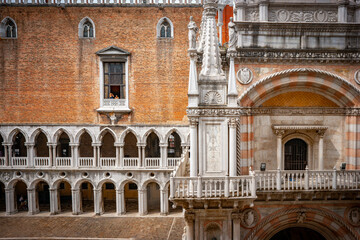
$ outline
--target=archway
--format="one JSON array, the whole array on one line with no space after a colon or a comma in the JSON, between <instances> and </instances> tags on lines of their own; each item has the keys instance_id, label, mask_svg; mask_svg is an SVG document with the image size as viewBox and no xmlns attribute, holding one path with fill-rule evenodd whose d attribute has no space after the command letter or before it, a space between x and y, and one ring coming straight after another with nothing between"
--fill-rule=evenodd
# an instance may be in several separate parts
<instances>
[{"instance_id":1,"label":"archway","mask_svg":"<svg viewBox=\"0 0 360 240\"><path fill-rule=\"evenodd\" d=\"M308 161L307 157L308 147L306 143L306 142L301 139L297 138L294 138L285 143L285 147L284 152L285 150L284 169L287 170L305 170L306 166L308 165Z\"/></svg>"},{"instance_id":2,"label":"archway","mask_svg":"<svg viewBox=\"0 0 360 240\"><path fill-rule=\"evenodd\" d=\"M4 140L1 134L0 135L0 166L4 166L5 164L5 147L3 145Z\"/></svg>"},{"instance_id":3,"label":"archway","mask_svg":"<svg viewBox=\"0 0 360 240\"><path fill-rule=\"evenodd\" d=\"M137 184L133 182L130 182L126 184L124 188L125 209L126 212L138 212L138 188Z\"/></svg>"},{"instance_id":4,"label":"archway","mask_svg":"<svg viewBox=\"0 0 360 240\"><path fill-rule=\"evenodd\" d=\"M318 232L312 229L304 227L290 227L280 231L270 238L270 240L289 240L287 239L296 240L313 239L320 240L325 240L327 239Z\"/></svg>"},{"instance_id":5,"label":"archway","mask_svg":"<svg viewBox=\"0 0 360 240\"><path fill-rule=\"evenodd\" d=\"M160 212L160 187L157 183L153 182L149 182L146 187L147 191L147 202L148 212Z\"/></svg>"},{"instance_id":6,"label":"archway","mask_svg":"<svg viewBox=\"0 0 360 240\"><path fill-rule=\"evenodd\" d=\"M153 132L151 132L147 138L146 140L145 155L145 166L147 167L151 167L160 166L160 147L159 142L160 144L159 137Z\"/></svg>"},{"instance_id":7,"label":"archway","mask_svg":"<svg viewBox=\"0 0 360 240\"><path fill-rule=\"evenodd\" d=\"M168 140L167 154L168 160L168 166L172 166L173 167L177 166L177 165L180 160L180 159L182 152L181 143L181 139L179 135L175 132L173 132L169 135Z\"/></svg>"},{"instance_id":8,"label":"archway","mask_svg":"<svg viewBox=\"0 0 360 240\"><path fill-rule=\"evenodd\" d=\"M102 212L106 212L107 213L112 212L116 212L116 194L115 185L111 182L105 182L102 186Z\"/></svg>"},{"instance_id":9,"label":"archway","mask_svg":"<svg viewBox=\"0 0 360 240\"><path fill-rule=\"evenodd\" d=\"M36 200L36 207L40 212L45 211L50 211L50 197L49 186L46 182L42 181L41 181L37 183L35 188L36 190L36 196L35 194Z\"/></svg>"},{"instance_id":10,"label":"archway","mask_svg":"<svg viewBox=\"0 0 360 240\"><path fill-rule=\"evenodd\" d=\"M27 211L28 209L28 202L27 191L27 187L25 183L22 181L20 180L16 182L15 185L14 189L15 189L14 193L15 195L15 199L17 203L16 205L16 209L19 211Z\"/></svg>"},{"instance_id":11,"label":"archway","mask_svg":"<svg viewBox=\"0 0 360 240\"><path fill-rule=\"evenodd\" d=\"M128 132L124 140L124 151L123 166L126 167L133 167L138 165L139 153L137 145L137 139L135 135L131 132Z\"/></svg>"},{"instance_id":12,"label":"archway","mask_svg":"<svg viewBox=\"0 0 360 240\"><path fill-rule=\"evenodd\" d=\"M220 227L216 224L214 223L210 223L206 228L205 232L206 236L206 240L220 240L222 239L221 234L222 236Z\"/></svg>"},{"instance_id":13,"label":"archway","mask_svg":"<svg viewBox=\"0 0 360 240\"><path fill-rule=\"evenodd\" d=\"M94 212L94 197L93 186L90 182L84 181L86 182L82 182L80 192L80 208L81 212Z\"/></svg>"},{"instance_id":14,"label":"archway","mask_svg":"<svg viewBox=\"0 0 360 240\"><path fill-rule=\"evenodd\" d=\"M46 135L42 132L40 132L37 136L35 140L34 152L35 154L34 162L35 166L48 166L50 165L49 156L49 148L47 145L47 139Z\"/></svg>"},{"instance_id":15,"label":"archway","mask_svg":"<svg viewBox=\"0 0 360 240\"><path fill-rule=\"evenodd\" d=\"M58 189L57 187L58 193L58 207L59 207L58 211L61 212L71 212L72 210L72 197L71 186L68 182L64 181L63 181L58 184Z\"/></svg>"},{"instance_id":16,"label":"archway","mask_svg":"<svg viewBox=\"0 0 360 240\"><path fill-rule=\"evenodd\" d=\"M113 167L115 166L116 156L116 149L114 145L115 141L114 137L108 132L103 136L102 141L102 143L100 149L101 156L100 161L100 166L104 167L108 167L112 166Z\"/></svg>"},{"instance_id":17,"label":"archway","mask_svg":"<svg viewBox=\"0 0 360 240\"><path fill-rule=\"evenodd\" d=\"M0 183L0 212L2 212L6 211L6 207L5 194L5 186L1 181Z\"/></svg>"},{"instance_id":18,"label":"archway","mask_svg":"<svg viewBox=\"0 0 360 240\"><path fill-rule=\"evenodd\" d=\"M71 166L71 158L70 139L69 137L64 131L60 136L57 143L56 151L56 166Z\"/></svg>"},{"instance_id":19,"label":"archway","mask_svg":"<svg viewBox=\"0 0 360 240\"><path fill-rule=\"evenodd\" d=\"M92 145L92 139L90 135L85 131L81 136L79 142L79 166L82 167L89 167L94 165L94 153Z\"/></svg>"},{"instance_id":20,"label":"archway","mask_svg":"<svg viewBox=\"0 0 360 240\"><path fill-rule=\"evenodd\" d=\"M12 163L10 163L14 166L26 166L27 164L27 149L25 145L25 142L26 140L24 136L21 132L18 132L13 138L12 154L11 159Z\"/></svg>"}]
</instances>

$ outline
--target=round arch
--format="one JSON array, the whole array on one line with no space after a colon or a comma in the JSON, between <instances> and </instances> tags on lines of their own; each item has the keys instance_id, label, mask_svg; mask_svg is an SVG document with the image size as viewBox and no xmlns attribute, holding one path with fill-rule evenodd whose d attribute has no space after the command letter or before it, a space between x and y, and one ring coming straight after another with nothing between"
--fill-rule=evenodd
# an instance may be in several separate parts
<instances>
[{"instance_id":1,"label":"round arch","mask_svg":"<svg viewBox=\"0 0 360 240\"><path fill-rule=\"evenodd\" d=\"M95 188L96 186L92 180L87 178L85 178L83 179L77 180L74 184L74 189L80 189L81 184L85 182L88 182L92 185L93 189L97 189Z\"/></svg>"},{"instance_id":2,"label":"round arch","mask_svg":"<svg viewBox=\"0 0 360 240\"><path fill-rule=\"evenodd\" d=\"M48 180L47 180L43 178L38 178L36 179L31 182L30 181L29 188L30 189L31 189L35 188L38 183L40 182L44 182L49 185L49 187L51 186Z\"/></svg>"},{"instance_id":3,"label":"round arch","mask_svg":"<svg viewBox=\"0 0 360 240\"><path fill-rule=\"evenodd\" d=\"M58 178L50 185L49 185L51 189L58 189L60 183L62 182L66 182L71 186L69 187L73 188L73 186L68 178Z\"/></svg>"},{"instance_id":4,"label":"round arch","mask_svg":"<svg viewBox=\"0 0 360 240\"><path fill-rule=\"evenodd\" d=\"M278 232L290 226L296 226L314 229L323 235L328 240L352 239L356 238L356 231L350 226L345 223L342 218L328 210L323 208L292 207L290 208L283 208L265 217L243 238L247 240L256 239L261 239L268 240Z\"/></svg>"},{"instance_id":5,"label":"round arch","mask_svg":"<svg viewBox=\"0 0 360 240\"><path fill-rule=\"evenodd\" d=\"M102 139L107 132L109 132L112 136L114 139L114 141L116 144L118 139L116 133L111 129L107 127L106 128L102 129L98 136L97 137L97 142L101 143L102 141Z\"/></svg>"},{"instance_id":6,"label":"round arch","mask_svg":"<svg viewBox=\"0 0 360 240\"><path fill-rule=\"evenodd\" d=\"M107 183L111 183L114 184L115 188L115 190L119 190L117 189L118 185L117 185L115 180L111 178L104 178L100 180L97 184L95 189L97 190L101 190L103 185L103 184Z\"/></svg>"},{"instance_id":7,"label":"round arch","mask_svg":"<svg viewBox=\"0 0 360 240\"><path fill-rule=\"evenodd\" d=\"M56 143L57 143L59 138L63 132L67 134L70 140L70 143L73 143L74 141L73 135L67 130L63 128L59 128L58 131L57 129L53 136L53 142Z\"/></svg>"},{"instance_id":8,"label":"round arch","mask_svg":"<svg viewBox=\"0 0 360 240\"><path fill-rule=\"evenodd\" d=\"M27 181L23 178L15 178L11 180L10 180L6 186L5 184L6 188L14 188L14 187L18 181L20 181L24 182L27 188L29 188L29 182Z\"/></svg>"},{"instance_id":9,"label":"round arch","mask_svg":"<svg viewBox=\"0 0 360 240\"><path fill-rule=\"evenodd\" d=\"M314 142L312 138L308 135L304 133L299 132L295 132L287 135L282 138L282 150L283 148L282 155L282 163L281 161L282 170L284 170L285 162L285 144L289 141L297 138L303 140L307 145L307 149L308 149L307 153L308 167L310 169L315 169L314 153L313 148L314 150Z\"/></svg>"},{"instance_id":10,"label":"round arch","mask_svg":"<svg viewBox=\"0 0 360 240\"><path fill-rule=\"evenodd\" d=\"M123 190L124 190L126 184L129 183L135 183L137 186L139 190L141 188L138 186L141 186L140 182L136 179L132 178L131 179L127 179L122 181L118 186L118 189Z\"/></svg>"},{"instance_id":11,"label":"round arch","mask_svg":"<svg viewBox=\"0 0 360 240\"><path fill-rule=\"evenodd\" d=\"M119 140L120 143L126 143L124 142L127 134L130 133L134 134L134 135L136 138L138 143L142 142L141 141L141 137L140 139L139 133L138 135L135 130L131 128L127 128L126 130L121 133Z\"/></svg>"},{"instance_id":12,"label":"round arch","mask_svg":"<svg viewBox=\"0 0 360 240\"><path fill-rule=\"evenodd\" d=\"M48 143L51 142L51 137L49 133L43 129L42 128L38 128L34 130L30 137L30 142L35 142L35 141L37 137L41 132L46 136Z\"/></svg>"},{"instance_id":13,"label":"round arch","mask_svg":"<svg viewBox=\"0 0 360 240\"><path fill-rule=\"evenodd\" d=\"M95 136L90 130L86 128L83 128L81 129L76 133L75 138L75 143L80 143L80 139L83 133L86 133L84 132L88 133L92 140L92 143L96 142L96 140Z\"/></svg>"},{"instance_id":14,"label":"round arch","mask_svg":"<svg viewBox=\"0 0 360 240\"><path fill-rule=\"evenodd\" d=\"M162 190L164 189L164 185L160 183L157 179L149 179L145 181L144 181L141 186L140 189L142 190L146 190L147 185L150 183L155 183L159 185L161 191Z\"/></svg>"},{"instance_id":15,"label":"round arch","mask_svg":"<svg viewBox=\"0 0 360 240\"><path fill-rule=\"evenodd\" d=\"M358 89L352 84L343 78L339 76L329 72L317 69L309 68L299 68L295 69L290 69L274 73L258 81L245 91L238 99L238 105L246 107L255 107L259 106L259 102L274 92L281 91L285 89L290 89L295 92L296 88L302 89L307 88L315 89L320 92L325 96L336 101L335 103L343 107L351 107L360 105L360 90Z\"/></svg>"},{"instance_id":16,"label":"round arch","mask_svg":"<svg viewBox=\"0 0 360 240\"><path fill-rule=\"evenodd\" d=\"M145 133L142 137L142 143L146 143L147 138L153 131L156 134L159 139L161 145L161 143L164 143L164 141L162 136L156 129L152 128L147 131Z\"/></svg>"}]
</instances>

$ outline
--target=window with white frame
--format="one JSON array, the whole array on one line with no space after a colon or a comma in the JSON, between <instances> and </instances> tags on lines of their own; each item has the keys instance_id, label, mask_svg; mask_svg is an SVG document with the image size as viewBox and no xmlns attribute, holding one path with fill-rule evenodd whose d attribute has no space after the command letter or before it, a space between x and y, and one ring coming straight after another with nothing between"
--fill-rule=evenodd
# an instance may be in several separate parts
<instances>
[{"instance_id":1,"label":"window with white frame","mask_svg":"<svg viewBox=\"0 0 360 240\"><path fill-rule=\"evenodd\" d=\"M95 25L93 21L90 18L86 17L82 19L79 24L79 37L82 38L95 38Z\"/></svg>"},{"instance_id":2,"label":"window with white frame","mask_svg":"<svg viewBox=\"0 0 360 240\"><path fill-rule=\"evenodd\" d=\"M105 49L98 51L97 54L100 60L99 62L100 92L100 108L97 110L100 112L129 112L128 93L128 61L130 53L124 50L114 46L112 46Z\"/></svg>"},{"instance_id":3,"label":"window with white frame","mask_svg":"<svg viewBox=\"0 0 360 240\"><path fill-rule=\"evenodd\" d=\"M17 38L17 27L15 22L12 18L8 17L5 17L1 22L0 31L0 35L2 38L15 39Z\"/></svg>"},{"instance_id":4,"label":"window with white frame","mask_svg":"<svg viewBox=\"0 0 360 240\"><path fill-rule=\"evenodd\" d=\"M157 27L157 37L160 38L173 38L174 36L174 30L173 25L171 21L171 20L166 17L162 17L158 22Z\"/></svg>"}]
</instances>

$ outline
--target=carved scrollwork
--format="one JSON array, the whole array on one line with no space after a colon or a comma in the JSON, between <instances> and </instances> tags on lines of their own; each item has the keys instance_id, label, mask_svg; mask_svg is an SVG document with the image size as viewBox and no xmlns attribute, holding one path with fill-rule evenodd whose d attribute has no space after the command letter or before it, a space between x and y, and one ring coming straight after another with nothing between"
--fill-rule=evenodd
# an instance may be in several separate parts
<instances>
[{"instance_id":1,"label":"carved scrollwork","mask_svg":"<svg viewBox=\"0 0 360 240\"><path fill-rule=\"evenodd\" d=\"M222 97L220 93L216 91L209 91L205 94L204 99L204 103L209 104L221 104L222 102Z\"/></svg>"}]
</instances>

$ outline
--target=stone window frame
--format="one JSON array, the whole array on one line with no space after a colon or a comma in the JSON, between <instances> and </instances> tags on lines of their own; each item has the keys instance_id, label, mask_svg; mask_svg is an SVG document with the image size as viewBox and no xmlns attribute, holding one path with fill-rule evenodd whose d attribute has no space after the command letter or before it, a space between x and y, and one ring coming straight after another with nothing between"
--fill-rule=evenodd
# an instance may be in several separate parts
<instances>
[{"instance_id":1,"label":"stone window frame","mask_svg":"<svg viewBox=\"0 0 360 240\"><path fill-rule=\"evenodd\" d=\"M162 17L158 22L156 28L157 38L160 39L173 39L174 37L174 27L172 22L169 18L165 17ZM171 30L171 36L169 37L161 37L161 29L162 25L165 21L169 23Z\"/></svg>"},{"instance_id":2,"label":"stone window frame","mask_svg":"<svg viewBox=\"0 0 360 240\"><path fill-rule=\"evenodd\" d=\"M100 108L97 109L98 112L109 113L115 113L117 112L122 113L131 112L131 109L129 109L129 71L130 53L120 48L112 46L101 50L96 53L99 57L99 84ZM125 99L108 99L104 100L104 62L120 62L125 63Z\"/></svg>"},{"instance_id":3,"label":"stone window frame","mask_svg":"<svg viewBox=\"0 0 360 240\"><path fill-rule=\"evenodd\" d=\"M1 21L0 26L0 37L3 39L17 39L18 35L17 29L18 29L17 25L15 21L15 20L8 16L6 17ZM14 24L15 28L15 37L8 37L6 36L6 32L7 22L10 21Z\"/></svg>"},{"instance_id":4,"label":"stone window frame","mask_svg":"<svg viewBox=\"0 0 360 240\"><path fill-rule=\"evenodd\" d=\"M79 38L90 39L95 39L96 35L96 32L95 25L92 19L88 17L84 17L79 23L78 28L78 32ZM84 37L84 27L85 23L88 23L86 22L90 22L93 28L93 37Z\"/></svg>"}]
</instances>

